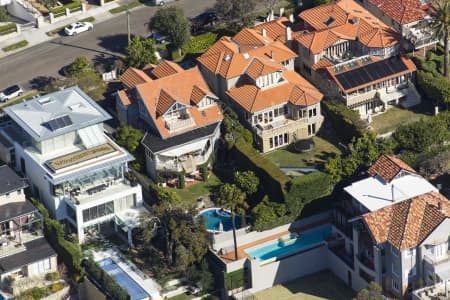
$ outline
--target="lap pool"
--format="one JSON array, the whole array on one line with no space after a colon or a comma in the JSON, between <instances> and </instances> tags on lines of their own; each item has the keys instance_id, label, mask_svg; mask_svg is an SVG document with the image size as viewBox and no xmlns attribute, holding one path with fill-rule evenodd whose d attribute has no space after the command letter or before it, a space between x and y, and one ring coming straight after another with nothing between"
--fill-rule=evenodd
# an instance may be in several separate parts
<instances>
[{"instance_id":1,"label":"lap pool","mask_svg":"<svg viewBox=\"0 0 450 300\"><path fill-rule=\"evenodd\" d=\"M143 300L150 299L150 297L142 287L138 285L135 280L134 280L118 265L110 258L105 258L97 262L102 269L112 277L113 277L118 284L127 290L127 291L130 296L131 300Z\"/></svg>"},{"instance_id":2,"label":"lap pool","mask_svg":"<svg viewBox=\"0 0 450 300\"><path fill-rule=\"evenodd\" d=\"M250 257L258 259L260 261L264 261L275 258L279 258L291 254L318 244L324 240L324 239L332 234L332 228L330 224L325 225L301 232L299 236L291 234L284 236L279 239L273 240L267 243L244 250Z\"/></svg>"}]
</instances>

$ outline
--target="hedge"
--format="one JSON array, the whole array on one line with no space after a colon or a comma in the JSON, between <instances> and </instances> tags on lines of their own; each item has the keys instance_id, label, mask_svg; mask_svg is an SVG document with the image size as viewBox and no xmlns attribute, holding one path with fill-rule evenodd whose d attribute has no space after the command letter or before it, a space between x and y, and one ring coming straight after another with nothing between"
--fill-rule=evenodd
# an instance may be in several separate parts
<instances>
[{"instance_id":1,"label":"hedge","mask_svg":"<svg viewBox=\"0 0 450 300\"><path fill-rule=\"evenodd\" d=\"M17 31L17 25L14 23L10 23L5 25L0 26L0 35L5 35L10 33L13 32Z\"/></svg>"},{"instance_id":2,"label":"hedge","mask_svg":"<svg viewBox=\"0 0 450 300\"><path fill-rule=\"evenodd\" d=\"M229 273L225 273L224 280L225 278L225 285L227 289L227 290L231 290L245 286L246 280L246 274L245 269L240 269Z\"/></svg>"},{"instance_id":3,"label":"hedge","mask_svg":"<svg viewBox=\"0 0 450 300\"><path fill-rule=\"evenodd\" d=\"M322 107L327 119L331 122L336 133L343 142L347 144L350 143L353 137L357 138L361 136L364 130L365 125L363 119L362 121L358 113L358 112L348 108L345 104L340 103L336 104L333 104L327 101L322 101Z\"/></svg>"},{"instance_id":4,"label":"hedge","mask_svg":"<svg viewBox=\"0 0 450 300\"><path fill-rule=\"evenodd\" d=\"M28 41L27 40L23 40L8 46L2 48L3 51L6 52L12 51L17 49L22 48L28 45Z\"/></svg>"},{"instance_id":5,"label":"hedge","mask_svg":"<svg viewBox=\"0 0 450 300\"><path fill-rule=\"evenodd\" d=\"M80 265L82 254L80 247L76 244L71 242L64 239L64 229L62 225L57 221L51 218L46 208L34 198L31 198L31 202L33 203L43 216L44 224L44 233L47 240L55 251L56 251L59 257L64 263L75 280L78 280L83 274L83 270Z\"/></svg>"},{"instance_id":6,"label":"hedge","mask_svg":"<svg viewBox=\"0 0 450 300\"><path fill-rule=\"evenodd\" d=\"M232 154L242 169L253 171L260 179L261 183L269 197L273 201L282 202L284 198L284 193L286 185L289 181L289 177L281 171L278 167L255 151L255 150L250 144L244 141L245 140L241 138L237 140L232 149Z\"/></svg>"},{"instance_id":7,"label":"hedge","mask_svg":"<svg viewBox=\"0 0 450 300\"><path fill-rule=\"evenodd\" d=\"M128 292L122 287L107 273L91 258L83 261L83 265L87 273L97 283L99 287L103 288L109 297L109 299L118 300L126 300L130 299Z\"/></svg>"},{"instance_id":8,"label":"hedge","mask_svg":"<svg viewBox=\"0 0 450 300\"><path fill-rule=\"evenodd\" d=\"M190 41L184 46L182 47L182 51L184 54L191 53L195 54L196 53L200 53L204 51L210 47L216 42L217 38L217 33L208 32L206 33L192 37Z\"/></svg>"},{"instance_id":9,"label":"hedge","mask_svg":"<svg viewBox=\"0 0 450 300\"><path fill-rule=\"evenodd\" d=\"M79 7L82 5L81 2L77 1L73 1L75 2L72 2L63 6L61 6L54 8L53 8L49 11L54 14L59 14L65 12L66 9L70 9L71 10Z\"/></svg>"}]
</instances>

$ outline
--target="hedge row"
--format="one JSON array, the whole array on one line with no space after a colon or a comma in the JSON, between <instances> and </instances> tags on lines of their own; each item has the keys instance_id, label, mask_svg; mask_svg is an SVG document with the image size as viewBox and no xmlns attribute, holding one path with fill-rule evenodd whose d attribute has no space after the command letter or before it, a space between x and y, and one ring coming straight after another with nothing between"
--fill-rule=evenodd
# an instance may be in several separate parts
<instances>
[{"instance_id":1,"label":"hedge row","mask_svg":"<svg viewBox=\"0 0 450 300\"><path fill-rule=\"evenodd\" d=\"M10 23L5 25L0 26L0 35L5 35L10 33L13 32L17 31L17 25L14 23Z\"/></svg>"},{"instance_id":2,"label":"hedge row","mask_svg":"<svg viewBox=\"0 0 450 300\"><path fill-rule=\"evenodd\" d=\"M212 46L216 41L217 39L217 34L211 32L207 32L207 33L192 37L190 41L184 46L182 47L182 51L184 54L191 53L195 54L196 53L200 53Z\"/></svg>"},{"instance_id":3,"label":"hedge row","mask_svg":"<svg viewBox=\"0 0 450 300\"><path fill-rule=\"evenodd\" d=\"M225 283L227 290L232 290L237 288L244 287L246 282L246 276L245 269L240 269L229 273L225 273Z\"/></svg>"},{"instance_id":4,"label":"hedge row","mask_svg":"<svg viewBox=\"0 0 450 300\"><path fill-rule=\"evenodd\" d=\"M32 198L31 200L32 202L40 212L43 217L44 223L44 233L47 240L67 267L70 273L75 280L79 280L83 274L83 270L80 265L82 254L80 247L76 244L71 242L64 239L64 230L62 225L57 221L51 218L46 208L40 203L36 199Z\"/></svg>"},{"instance_id":5,"label":"hedge row","mask_svg":"<svg viewBox=\"0 0 450 300\"><path fill-rule=\"evenodd\" d=\"M118 300L126 300L130 299L128 292L122 287L108 274L91 258L83 261L83 265L86 271L97 284L109 295L109 299Z\"/></svg>"},{"instance_id":6,"label":"hedge row","mask_svg":"<svg viewBox=\"0 0 450 300\"><path fill-rule=\"evenodd\" d=\"M326 117L332 124L337 134L342 141L347 144L350 143L353 137L357 138L361 136L365 126L365 122L360 119L358 112L348 108L344 103L333 104L328 101L322 101L322 108Z\"/></svg>"},{"instance_id":7,"label":"hedge row","mask_svg":"<svg viewBox=\"0 0 450 300\"><path fill-rule=\"evenodd\" d=\"M238 139L232 149L232 153L241 168L253 171L260 179L262 184L270 199L274 201L282 202L284 198L284 193L286 185L289 181L289 177L285 174L275 165L262 156L248 143L243 139Z\"/></svg>"},{"instance_id":8,"label":"hedge row","mask_svg":"<svg viewBox=\"0 0 450 300\"><path fill-rule=\"evenodd\" d=\"M66 9L70 9L71 10L79 7L82 5L81 2L77 1L75 1L68 4L54 8L53 8L49 11L54 14L59 14L65 12Z\"/></svg>"}]
</instances>

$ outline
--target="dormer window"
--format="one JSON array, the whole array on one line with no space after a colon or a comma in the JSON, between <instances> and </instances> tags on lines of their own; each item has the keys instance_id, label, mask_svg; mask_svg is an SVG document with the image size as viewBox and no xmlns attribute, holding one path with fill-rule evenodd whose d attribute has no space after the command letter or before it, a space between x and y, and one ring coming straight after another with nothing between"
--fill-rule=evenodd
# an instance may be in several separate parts
<instances>
[{"instance_id":1,"label":"dormer window","mask_svg":"<svg viewBox=\"0 0 450 300\"><path fill-rule=\"evenodd\" d=\"M165 119L168 119L176 117L177 118L182 118L182 116L188 115L186 110L187 106L179 102L176 102L165 112L163 116L164 116Z\"/></svg>"},{"instance_id":2,"label":"dormer window","mask_svg":"<svg viewBox=\"0 0 450 300\"><path fill-rule=\"evenodd\" d=\"M215 100L212 97L206 96L197 104L197 107L201 109L209 106L215 104Z\"/></svg>"},{"instance_id":3,"label":"dormer window","mask_svg":"<svg viewBox=\"0 0 450 300\"><path fill-rule=\"evenodd\" d=\"M275 72L261 76L259 76L256 80L256 85L260 88L266 88L279 83L283 81L283 79L281 76L281 72Z\"/></svg>"},{"instance_id":4,"label":"dormer window","mask_svg":"<svg viewBox=\"0 0 450 300\"><path fill-rule=\"evenodd\" d=\"M327 26L328 26L334 22L335 20L334 18L330 16L330 17L327 18L323 23Z\"/></svg>"}]
</instances>

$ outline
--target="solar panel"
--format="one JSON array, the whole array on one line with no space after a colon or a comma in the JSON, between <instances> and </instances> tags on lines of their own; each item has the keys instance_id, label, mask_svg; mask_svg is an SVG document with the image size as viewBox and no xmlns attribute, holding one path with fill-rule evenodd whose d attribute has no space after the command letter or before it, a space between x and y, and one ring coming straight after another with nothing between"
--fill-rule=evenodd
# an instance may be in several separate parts
<instances>
[{"instance_id":1,"label":"solar panel","mask_svg":"<svg viewBox=\"0 0 450 300\"><path fill-rule=\"evenodd\" d=\"M337 75L335 76L344 89L346 90L372 82L395 74L404 71L408 69L401 59L396 58L392 58L368 64L356 69L351 70Z\"/></svg>"},{"instance_id":2,"label":"solar panel","mask_svg":"<svg viewBox=\"0 0 450 300\"><path fill-rule=\"evenodd\" d=\"M71 119L68 115L65 115L60 117L47 121L47 125L51 131L55 131L62 128L67 127L73 124L73 123Z\"/></svg>"}]
</instances>

